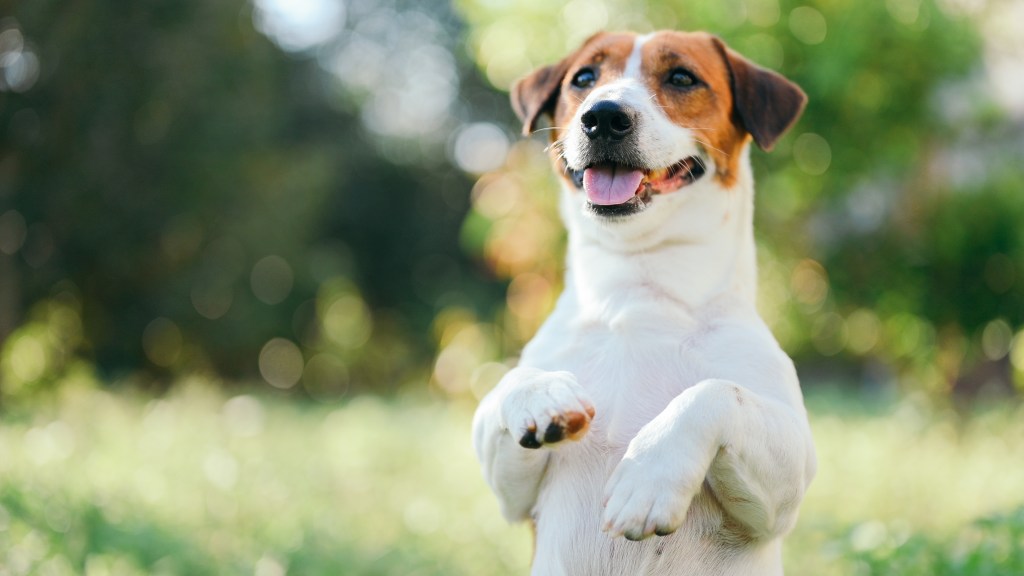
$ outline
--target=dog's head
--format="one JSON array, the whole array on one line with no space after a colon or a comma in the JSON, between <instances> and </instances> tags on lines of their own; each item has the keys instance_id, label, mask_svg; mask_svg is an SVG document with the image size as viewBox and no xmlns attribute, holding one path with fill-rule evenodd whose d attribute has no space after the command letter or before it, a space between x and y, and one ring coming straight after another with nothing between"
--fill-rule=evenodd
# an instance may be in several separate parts
<instances>
[{"instance_id":1,"label":"dog's head","mask_svg":"<svg viewBox=\"0 0 1024 576\"><path fill-rule=\"evenodd\" d=\"M638 228L639 221L652 220L640 214L675 210L686 196L732 188L744 180L747 145L751 139L766 151L798 119L807 98L797 86L776 73L757 67L710 34L667 31L646 35L598 33L559 63L536 70L513 86L512 105L522 122L524 135L533 132L544 115L552 118L552 158L570 196L604 229Z\"/></svg>"}]
</instances>

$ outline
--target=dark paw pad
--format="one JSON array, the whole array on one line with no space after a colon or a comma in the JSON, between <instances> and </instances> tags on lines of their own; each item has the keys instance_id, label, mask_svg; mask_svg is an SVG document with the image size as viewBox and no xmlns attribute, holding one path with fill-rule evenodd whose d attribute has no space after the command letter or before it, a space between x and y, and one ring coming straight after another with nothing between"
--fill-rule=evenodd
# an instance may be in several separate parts
<instances>
[{"instance_id":1,"label":"dark paw pad","mask_svg":"<svg viewBox=\"0 0 1024 576\"><path fill-rule=\"evenodd\" d=\"M536 449L542 446L541 442L536 438L536 427L531 426L518 442L522 447L530 449Z\"/></svg>"},{"instance_id":2,"label":"dark paw pad","mask_svg":"<svg viewBox=\"0 0 1024 576\"><path fill-rule=\"evenodd\" d=\"M554 444L566 440L578 440L585 434L594 415L594 408L588 408L586 413L578 412L570 412L555 416L539 437L536 426L530 426L520 439L519 443L523 448L534 449L539 448L544 444Z\"/></svg>"},{"instance_id":3,"label":"dark paw pad","mask_svg":"<svg viewBox=\"0 0 1024 576\"><path fill-rule=\"evenodd\" d=\"M565 434L562 425L557 420L553 420L546 429L543 439L545 443L554 443L562 440Z\"/></svg>"}]
</instances>

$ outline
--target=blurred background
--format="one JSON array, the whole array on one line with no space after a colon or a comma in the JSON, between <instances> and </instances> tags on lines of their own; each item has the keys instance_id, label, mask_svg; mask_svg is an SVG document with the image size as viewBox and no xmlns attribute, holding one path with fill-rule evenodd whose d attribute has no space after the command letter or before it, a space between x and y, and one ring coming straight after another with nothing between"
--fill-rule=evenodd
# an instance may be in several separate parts
<instances>
[{"instance_id":1,"label":"blurred background","mask_svg":"<svg viewBox=\"0 0 1024 576\"><path fill-rule=\"evenodd\" d=\"M769 156L755 149L761 311L800 371L823 464L786 553L791 574L1024 574L1024 64L1022 0L729 0L713 3L673 0L453 0L243 0L109 3L0 0L0 574L526 574L530 558L528 530L504 525L472 459L468 428L474 404L498 381L546 316L560 290L565 235L555 212L556 187L540 139L524 140L506 99L511 82L539 65L554 62L596 30L706 29L750 58L797 81L811 97L802 120Z\"/></svg>"}]
</instances>

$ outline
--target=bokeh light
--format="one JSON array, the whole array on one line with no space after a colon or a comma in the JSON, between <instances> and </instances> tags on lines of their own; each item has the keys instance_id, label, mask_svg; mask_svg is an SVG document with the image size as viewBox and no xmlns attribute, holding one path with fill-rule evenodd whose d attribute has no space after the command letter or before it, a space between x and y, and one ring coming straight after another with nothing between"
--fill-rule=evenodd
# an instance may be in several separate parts
<instances>
[{"instance_id":1,"label":"bokeh light","mask_svg":"<svg viewBox=\"0 0 1024 576\"><path fill-rule=\"evenodd\" d=\"M234 297L232 287L225 282L220 281L218 277L204 279L197 283L191 291L191 301L196 311L202 316L211 320L219 318L225 315L231 307Z\"/></svg>"},{"instance_id":2,"label":"bokeh light","mask_svg":"<svg viewBox=\"0 0 1024 576\"><path fill-rule=\"evenodd\" d=\"M310 49L334 39L344 26L346 14L345 3L341 0L255 0L254 23L259 30L271 37L283 48L290 51L301 51Z\"/></svg>"},{"instance_id":3,"label":"bokeh light","mask_svg":"<svg viewBox=\"0 0 1024 576\"><path fill-rule=\"evenodd\" d=\"M796 299L811 310L818 310L828 294L829 287L827 273L822 265L814 260L803 259L793 269L791 277L791 288Z\"/></svg>"},{"instance_id":4,"label":"bokeh light","mask_svg":"<svg viewBox=\"0 0 1024 576\"><path fill-rule=\"evenodd\" d=\"M386 138L417 139L423 142L443 143L451 122L459 87L459 74L450 48L451 40L432 12L416 10L397 11L388 3L362 3L351 14L350 30L336 36L334 44L319 55L320 64L335 80L341 92L361 102L361 120L370 131ZM401 162L403 155L393 155L394 160Z\"/></svg>"},{"instance_id":5,"label":"bokeh light","mask_svg":"<svg viewBox=\"0 0 1024 576\"><path fill-rule=\"evenodd\" d=\"M275 338L268 341L260 351L258 360L259 370L265 381L276 388L287 389L298 383L303 374L304 364L302 352L296 344L284 338Z\"/></svg>"},{"instance_id":6,"label":"bokeh light","mask_svg":"<svg viewBox=\"0 0 1024 576\"><path fill-rule=\"evenodd\" d=\"M306 390L313 398L323 401L336 401L342 398L348 391L350 383L350 374L347 366L343 360L334 354L326 353L319 353L310 358L306 364L303 375L303 384Z\"/></svg>"},{"instance_id":7,"label":"bokeh light","mask_svg":"<svg viewBox=\"0 0 1024 576\"><path fill-rule=\"evenodd\" d=\"M25 92L32 88L40 77L40 61L33 48L27 44L23 35L16 21L10 18L0 19L0 91Z\"/></svg>"},{"instance_id":8,"label":"bokeh light","mask_svg":"<svg viewBox=\"0 0 1024 576\"><path fill-rule=\"evenodd\" d=\"M44 384L63 374L73 381L78 374L68 373L70 367L82 365L74 354L82 345L84 337L81 315L81 307L76 288L67 281L56 285L53 298L35 304L29 315L29 320L12 332L0 346L0 391L6 399L16 399L23 396L29 397L44 388Z\"/></svg>"},{"instance_id":9,"label":"bokeh light","mask_svg":"<svg viewBox=\"0 0 1024 576\"><path fill-rule=\"evenodd\" d=\"M254 576L285 576L287 573L287 568L280 560L268 555L263 555L257 561L254 570Z\"/></svg>"},{"instance_id":10,"label":"bokeh light","mask_svg":"<svg viewBox=\"0 0 1024 576\"><path fill-rule=\"evenodd\" d=\"M166 318L161 317L153 320L147 325L142 335L142 345L148 359L159 367L171 367L179 358L181 354L184 340L181 331L174 322Z\"/></svg>"},{"instance_id":11,"label":"bokeh light","mask_svg":"<svg viewBox=\"0 0 1024 576\"><path fill-rule=\"evenodd\" d=\"M452 153L455 164L464 171L477 174L481 174L498 168L504 164L509 148L508 137L501 128L493 124L484 122L466 125L456 132Z\"/></svg>"},{"instance_id":12,"label":"bokeh light","mask_svg":"<svg viewBox=\"0 0 1024 576\"><path fill-rule=\"evenodd\" d=\"M250 276L251 287L253 292L259 300L267 304L277 304L284 300L290 294L293 284L293 275L291 267L283 257L271 255L261 259L253 266Z\"/></svg>"},{"instance_id":13,"label":"bokeh light","mask_svg":"<svg viewBox=\"0 0 1024 576\"><path fill-rule=\"evenodd\" d=\"M856 310L848 316L847 321L848 335L848 347L854 354L863 355L869 353L878 343L881 333L881 322L875 313L871 310L862 308Z\"/></svg>"},{"instance_id":14,"label":"bokeh light","mask_svg":"<svg viewBox=\"0 0 1024 576\"><path fill-rule=\"evenodd\" d=\"M746 5L747 16L750 23L756 26L765 28L773 26L780 20L781 14L781 9L777 0L747 0Z\"/></svg>"},{"instance_id":15,"label":"bokeh light","mask_svg":"<svg viewBox=\"0 0 1024 576\"><path fill-rule=\"evenodd\" d=\"M14 378L22 382L29 382L37 380L45 374L47 367L47 356L46 347L38 336L26 334L14 342L10 349L8 364Z\"/></svg>"},{"instance_id":16,"label":"bokeh light","mask_svg":"<svg viewBox=\"0 0 1024 576\"><path fill-rule=\"evenodd\" d=\"M809 175L817 176L823 174L828 170L832 157L831 149L827 141L819 135L812 133L803 133L795 141L793 147L793 158L799 168Z\"/></svg>"},{"instance_id":17,"label":"bokeh light","mask_svg":"<svg viewBox=\"0 0 1024 576\"><path fill-rule=\"evenodd\" d=\"M827 22L824 16L819 11L812 7L808 6L800 6L792 10L789 15L789 27L795 37L802 42L809 45L814 45L822 43L825 39L827 34Z\"/></svg>"},{"instance_id":18,"label":"bokeh light","mask_svg":"<svg viewBox=\"0 0 1024 576\"><path fill-rule=\"evenodd\" d=\"M240 395L229 399L224 404L221 412L226 430L233 436L241 438L249 438L258 436L263 432L265 425L265 411L259 399L249 395Z\"/></svg>"},{"instance_id":19,"label":"bokeh light","mask_svg":"<svg viewBox=\"0 0 1024 576\"><path fill-rule=\"evenodd\" d=\"M992 360L999 360L1007 356L1010 350L1013 336L1012 328L1005 319L1000 318L992 321L987 324L983 330L982 335L982 349L986 357Z\"/></svg>"},{"instance_id":20,"label":"bokeh light","mask_svg":"<svg viewBox=\"0 0 1024 576\"><path fill-rule=\"evenodd\" d=\"M334 343L345 349L355 349L361 347L369 338L373 328L372 317L364 301L356 294L343 294L329 300L323 307L322 323L324 334Z\"/></svg>"},{"instance_id":21,"label":"bokeh light","mask_svg":"<svg viewBox=\"0 0 1024 576\"><path fill-rule=\"evenodd\" d=\"M920 14L921 6L921 0L886 0L885 4L890 13L895 20L905 25L912 25L917 22Z\"/></svg>"}]
</instances>

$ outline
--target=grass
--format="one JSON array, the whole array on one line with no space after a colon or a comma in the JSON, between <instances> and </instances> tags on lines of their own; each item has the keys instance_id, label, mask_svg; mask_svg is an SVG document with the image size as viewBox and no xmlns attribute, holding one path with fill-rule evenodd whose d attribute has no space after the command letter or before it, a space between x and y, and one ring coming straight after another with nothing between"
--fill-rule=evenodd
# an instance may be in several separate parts
<instances>
[{"instance_id":1,"label":"grass","mask_svg":"<svg viewBox=\"0 0 1024 576\"><path fill-rule=\"evenodd\" d=\"M158 399L70 385L56 398L30 410L11 408L0 425L0 575L243 574L261 576L308 574L427 576L527 574L531 538L524 526L506 526L481 478L468 441L472 403L429 400L357 398L338 406L300 404L267 396L228 395L193 381ZM870 574L1024 574L1024 408L994 408L966 418L910 401L868 408L846 396L818 393L809 397L821 471L805 501L799 526L787 541L786 560L789 575Z\"/></svg>"},{"instance_id":2,"label":"grass","mask_svg":"<svg viewBox=\"0 0 1024 576\"><path fill-rule=\"evenodd\" d=\"M787 566L791 574L953 575L1024 575L1024 406L991 407L966 416L947 410L932 410L924 400L911 398L889 405L864 405L847 396L820 393L809 395L808 404L819 457L819 472L803 504L799 526L786 542Z\"/></svg>"}]
</instances>

